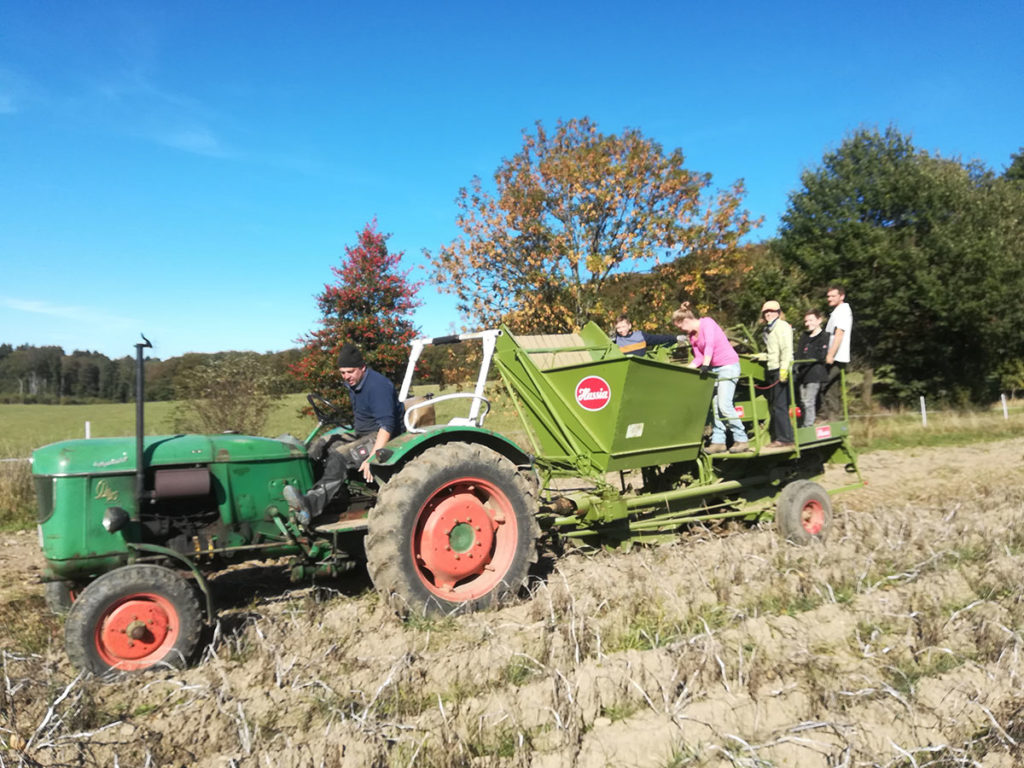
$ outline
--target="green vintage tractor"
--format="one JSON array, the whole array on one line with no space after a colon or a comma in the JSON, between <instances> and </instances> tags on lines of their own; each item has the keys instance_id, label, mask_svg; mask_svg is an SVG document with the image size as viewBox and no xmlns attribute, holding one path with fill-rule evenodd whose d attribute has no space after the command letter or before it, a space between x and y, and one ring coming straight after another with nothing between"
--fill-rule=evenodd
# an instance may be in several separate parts
<instances>
[{"instance_id":1,"label":"green vintage tractor","mask_svg":"<svg viewBox=\"0 0 1024 768\"><path fill-rule=\"evenodd\" d=\"M658 540L690 522L734 518L754 521L776 515L783 536L801 544L825 538L831 518L830 494L816 482L828 463L842 463L855 477L831 493L860 484L845 420L798 431L794 450L707 455L702 448L714 383L661 352L645 358L625 357L593 323L577 334L515 337L508 328L414 341L399 397L408 399L419 354L430 344L482 343L482 364L472 390L438 396L406 408L407 431L373 455L374 484L351 474L346 493L308 528L298 524L282 493L288 484L307 492L322 471L318 448L326 439L347 434L335 406L312 394L309 398L319 423L304 442L287 436L275 439L234 434L144 436L142 362L144 344L137 345L137 436L59 442L34 451L33 462L47 601L56 610L67 610L65 646L74 665L99 674L187 664L198 648L203 627L217 618L210 578L237 562L287 558L292 578L337 574L365 564L372 582L401 613L471 610L495 605L519 593L536 561L541 528L573 539L613 544ZM502 377L528 436L528 448L483 426L490 407L485 391L492 362ZM737 400L757 447L767 444L767 406L757 389L764 380L763 364L745 358ZM428 427L416 427L418 410L448 407L461 399L469 412Z\"/></svg>"}]
</instances>

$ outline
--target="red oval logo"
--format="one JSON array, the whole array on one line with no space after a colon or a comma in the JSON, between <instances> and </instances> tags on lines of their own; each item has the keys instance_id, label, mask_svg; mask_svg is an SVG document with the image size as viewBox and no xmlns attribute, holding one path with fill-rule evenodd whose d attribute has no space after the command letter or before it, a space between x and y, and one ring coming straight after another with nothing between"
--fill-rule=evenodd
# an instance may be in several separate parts
<instances>
[{"instance_id":1,"label":"red oval logo","mask_svg":"<svg viewBox=\"0 0 1024 768\"><path fill-rule=\"evenodd\" d=\"M598 411L602 409L611 401L611 390L608 384L603 378L596 376L587 376L577 384L575 394L577 403L585 409L592 411Z\"/></svg>"}]
</instances>

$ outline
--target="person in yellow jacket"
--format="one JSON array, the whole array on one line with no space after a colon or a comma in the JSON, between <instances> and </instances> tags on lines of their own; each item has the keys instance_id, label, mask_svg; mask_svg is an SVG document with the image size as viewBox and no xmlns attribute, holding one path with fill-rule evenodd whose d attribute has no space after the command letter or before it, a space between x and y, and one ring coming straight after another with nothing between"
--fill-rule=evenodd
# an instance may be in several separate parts
<instances>
[{"instance_id":1,"label":"person in yellow jacket","mask_svg":"<svg viewBox=\"0 0 1024 768\"><path fill-rule=\"evenodd\" d=\"M768 395L770 403L770 433L773 439L766 447L771 448L784 448L794 445L794 434L789 412L790 406L789 374L792 367L793 357L793 333L791 325L785 320L779 302L772 300L764 302L761 311L761 320L765 324L764 339L767 358L766 365L767 373Z\"/></svg>"}]
</instances>

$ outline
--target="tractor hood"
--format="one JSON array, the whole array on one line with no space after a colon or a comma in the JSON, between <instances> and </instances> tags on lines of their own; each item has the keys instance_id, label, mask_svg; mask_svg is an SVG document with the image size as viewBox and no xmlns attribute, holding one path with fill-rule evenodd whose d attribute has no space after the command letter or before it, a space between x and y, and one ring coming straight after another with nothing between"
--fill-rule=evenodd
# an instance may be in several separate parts
<instances>
[{"instance_id":1,"label":"tractor hood","mask_svg":"<svg viewBox=\"0 0 1024 768\"><path fill-rule=\"evenodd\" d=\"M144 438L145 463L147 467L238 462L271 461L306 455L306 451L298 441L231 434L209 435L186 434L188 435L152 436ZM121 474L136 471L136 443L133 437L106 438L70 440L51 444L37 449L33 454L33 474L37 476L54 476L112 474Z\"/></svg>"}]
</instances>

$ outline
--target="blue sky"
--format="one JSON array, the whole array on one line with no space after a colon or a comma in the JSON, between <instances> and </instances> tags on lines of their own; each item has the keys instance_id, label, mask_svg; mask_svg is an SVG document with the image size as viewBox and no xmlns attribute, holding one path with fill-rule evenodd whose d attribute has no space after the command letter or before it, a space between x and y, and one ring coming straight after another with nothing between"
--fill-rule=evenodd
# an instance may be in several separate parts
<instances>
[{"instance_id":1,"label":"blue sky","mask_svg":"<svg viewBox=\"0 0 1024 768\"><path fill-rule=\"evenodd\" d=\"M200 2L0 0L0 342L57 345L124 356L144 331L162 359L191 351L288 349L319 321L314 299L360 228L374 216L417 280L424 278L422 248L433 250L457 237L455 195L476 174L485 179L521 146L522 129L587 114L607 133L635 126L668 149L682 148L693 170L712 173L717 187L745 178L749 211L766 219L755 240L771 237L801 174L857 127L894 124L923 149L982 161L999 173L1024 143L1024 2L729 2L725 3L583 2ZM463 325L451 299L425 287L416 321L426 335Z\"/></svg>"}]
</instances>

